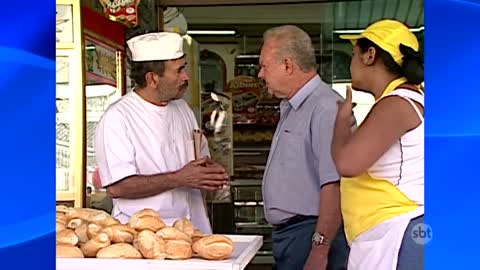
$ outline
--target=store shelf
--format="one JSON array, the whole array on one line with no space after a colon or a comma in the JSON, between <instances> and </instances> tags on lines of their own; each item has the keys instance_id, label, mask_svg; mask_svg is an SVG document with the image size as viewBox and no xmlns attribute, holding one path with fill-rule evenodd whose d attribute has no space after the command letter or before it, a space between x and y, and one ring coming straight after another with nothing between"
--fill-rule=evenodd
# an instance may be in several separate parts
<instances>
[{"instance_id":1,"label":"store shelf","mask_svg":"<svg viewBox=\"0 0 480 270\"><path fill-rule=\"evenodd\" d=\"M56 43L56 49L73 50L75 47L74 43Z\"/></svg>"},{"instance_id":2,"label":"store shelf","mask_svg":"<svg viewBox=\"0 0 480 270\"><path fill-rule=\"evenodd\" d=\"M268 224L261 224L253 222L238 222L234 225L238 228L246 229L244 228L251 229L271 229L273 228L272 225Z\"/></svg>"},{"instance_id":3,"label":"store shelf","mask_svg":"<svg viewBox=\"0 0 480 270\"><path fill-rule=\"evenodd\" d=\"M230 186L236 187L237 186L261 186L262 184L262 179L235 179L235 180L230 182Z\"/></svg>"},{"instance_id":4,"label":"store shelf","mask_svg":"<svg viewBox=\"0 0 480 270\"><path fill-rule=\"evenodd\" d=\"M250 264L255 264L259 265L262 264L271 265L274 263L274 259L270 252L268 252L269 255L266 254L268 253L263 253L263 251L259 251L255 257L253 259Z\"/></svg>"},{"instance_id":5,"label":"store shelf","mask_svg":"<svg viewBox=\"0 0 480 270\"><path fill-rule=\"evenodd\" d=\"M75 193L73 192L58 192L57 190L56 195L56 201L71 201L75 200Z\"/></svg>"},{"instance_id":6,"label":"store shelf","mask_svg":"<svg viewBox=\"0 0 480 270\"><path fill-rule=\"evenodd\" d=\"M240 152L252 152L254 153L259 152L266 152L270 151L270 147L269 145L267 146L264 144L242 144L237 146L234 142L234 148L233 146L234 151L234 155L243 155L245 154Z\"/></svg>"},{"instance_id":7,"label":"store shelf","mask_svg":"<svg viewBox=\"0 0 480 270\"><path fill-rule=\"evenodd\" d=\"M277 127L277 123L257 123L259 122L250 123L236 122L238 123L233 123L234 127L253 127L251 126L256 127L269 128L274 129Z\"/></svg>"},{"instance_id":8,"label":"store shelf","mask_svg":"<svg viewBox=\"0 0 480 270\"><path fill-rule=\"evenodd\" d=\"M263 206L263 201L255 201L241 202L235 201L234 204L234 206Z\"/></svg>"}]
</instances>

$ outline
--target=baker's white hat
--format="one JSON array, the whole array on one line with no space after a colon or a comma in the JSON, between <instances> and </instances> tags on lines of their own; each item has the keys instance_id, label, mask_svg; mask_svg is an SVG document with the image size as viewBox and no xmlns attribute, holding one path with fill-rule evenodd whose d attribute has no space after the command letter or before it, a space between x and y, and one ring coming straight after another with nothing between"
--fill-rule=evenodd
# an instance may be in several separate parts
<instances>
[{"instance_id":1,"label":"baker's white hat","mask_svg":"<svg viewBox=\"0 0 480 270\"><path fill-rule=\"evenodd\" d=\"M179 34L171 32L157 32L155 33L149 33L134 37L127 41L127 44L131 52L132 61L152 61L165 60L178 59L184 55L183 48L183 38Z\"/></svg>"}]
</instances>

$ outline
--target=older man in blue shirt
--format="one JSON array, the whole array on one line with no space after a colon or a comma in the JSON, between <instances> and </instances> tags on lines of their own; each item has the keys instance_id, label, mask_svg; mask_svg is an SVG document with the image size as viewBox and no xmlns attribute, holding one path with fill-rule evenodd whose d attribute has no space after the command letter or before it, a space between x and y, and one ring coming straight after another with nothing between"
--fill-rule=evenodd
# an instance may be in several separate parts
<instances>
[{"instance_id":1,"label":"older man in blue shirt","mask_svg":"<svg viewBox=\"0 0 480 270\"><path fill-rule=\"evenodd\" d=\"M343 269L347 258L348 246L341 228L341 222L339 182L340 179L331 156L330 148L337 108L337 101L343 100L330 86L323 82L316 72L317 66L314 49L310 38L307 33L295 26L288 25L273 28L265 32L260 58L260 71L258 76L264 80L270 93L283 100L280 105L281 115L273 140L263 180L264 208L267 221L274 226L273 235L273 252L276 269L282 270L311 269Z\"/></svg>"}]
</instances>

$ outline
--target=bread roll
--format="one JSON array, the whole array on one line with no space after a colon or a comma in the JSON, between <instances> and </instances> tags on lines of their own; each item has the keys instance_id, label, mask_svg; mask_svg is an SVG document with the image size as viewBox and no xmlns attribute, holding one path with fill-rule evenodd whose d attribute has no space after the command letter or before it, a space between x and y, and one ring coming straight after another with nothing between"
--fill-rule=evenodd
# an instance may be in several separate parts
<instances>
[{"instance_id":1,"label":"bread roll","mask_svg":"<svg viewBox=\"0 0 480 270\"><path fill-rule=\"evenodd\" d=\"M66 229L68 227L64 226L66 225L62 223L57 221L56 224L56 231L57 233Z\"/></svg>"},{"instance_id":2,"label":"bread roll","mask_svg":"<svg viewBox=\"0 0 480 270\"><path fill-rule=\"evenodd\" d=\"M87 231L88 229L88 224L86 223L84 223L79 226L79 227L75 229L75 233L77 236L79 240L79 243L86 243L89 239Z\"/></svg>"},{"instance_id":3,"label":"bread roll","mask_svg":"<svg viewBox=\"0 0 480 270\"><path fill-rule=\"evenodd\" d=\"M140 259L142 258L142 254L136 249L131 245L126 243L117 243L103 248L99 250L96 257L99 258L109 258L130 259Z\"/></svg>"},{"instance_id":4,"label":"bread roll","mask_svg":"<svg viewBox=\"0 0 480 270\"><path fill-rule=\"evenodd\" d=\"M56 243L59 244L71 245L73 246L77 245L77 244L79 240L77 236L73 230L69 229L66 229L56 233Z\"/></svg>"},{"instance_id":5,"label":"bread roll","mask_svg":"<svg viewBox=\"0 0 480 270\"><path fill-rule=\"evenodd\" d=\"M60 213L56 213L56 222L61 223L65 225L67 225L67 219L65 215L66 214Z\"/></svg>"},{"instance_id":6,"label":"bread roll","mask_svg":"<svg viewBox=\"0 0 480 270\"><path fill-rule=\"evenodd\" d=\"M138 231L146 230L150 230L154 232L155 232L165 227L165 223L161 220L157 212L151 209L144 209L140 211L131 216L128 222L128 225Z\"/></svg>"},{"instance_id":7,"label":"bread roll","mask_svg":"<svg viewBox=\"0 0 480 270\"><path fill-rule=\"evenodd\" d=\"M56 211L57 213L61 213L65 214L67 209L69 208L64 205L56 205Z\"/></svg>"},{"instance_id":8,"label":"bread roll","mask_svg":"<svg viewBox=\"0 0 480 270\"><path fill-rule=\"evenodd\" d=\"M65 214L68 220L74 219L77 218L86 219L84 220L90 221L90 219L97 215L104 214L105 214L109 215L105 212L106 211L87 208L69 208L65 209Z\"/></svg>"},{"instance_id":9,"label":"bread roll","mask_svg":"<svg viewBox=\"0 0 480 270\"><path fill-rule=\"evenodd\" d=\"M194 227L192 223L187 218L183 218L174 222L173 227L183 232L191 238L194 232Z\"/></svg>"},{"instance_id":10,"label":"bread roll","mask_svg":"<svg viewBox=\"0 0 480 270\"><path fill-rule=\"evenodd\" d=\"M79 227L83 224L88 224L88 222L82 219L76 218L77 219L72 219L68 221L67 226L67 228L75 230L75 229Z\"/></svg>"},{"instance_id":11,"label":"bread roll","mask_svg":"<svg viewBox=\"0 0 480 270\"><path fill-rule=\"evenodd\" d=\"M210 235L205 237L195 242L192 246L193 251L197 254L202 258L210 260L222 260L226 259L232 255L234 246L233 241L229 238L225 236L221 235Z\"/></svg>"},{"instance_id":12,"label":"bread roll","mask_svg":"<svg viewBox=\"0 0 480 270\"><path fill-rule=\"evenodd\" d=\"M143 209L134 214L132 217L135 216L138 218L139 218L147 216L152 216L159 217L159 216L158 212L154 210L149 208L144 208L146 209Z\"/></svg>"},{"instance_id":13,"label":"bread roll","mask_svg":"<svg viewBox=\"0 0 480 270\"><path fill-rule=\"evenodd\" d=\"M120 222L119 221L108 214L106 213L101 213L103 214L94 215L89 222L95 223L105 227L113 225L120 224Z\"/></svg>"},{"instance_id":14,"label":"bread roll","mask_svg":"<svg viewBox=\"0 0 480 270\"><path fill-rule=\"evenodd\" d=\"M94 223L89 223L87 227L87 235L90 240L100 233L103 229L103 227L99 225Z\"/></svg>"},{"instance_id":15,"label":"bread roll","mask_svg":"<svg viewBox=\"0 0 480 270\"><path fill-rule=\"evenodd\" d=\"M94 257L96 256L98 251L103 248L109 246L110 246L111 242L110 239L106 233L100 233L93 238L87 241L85 244L81 245L81 249L85 257Z\"/></svg>"},{"instance_id":16,"label":"bread roll","mask_svg":"<svg viewBox=\"0 0 480 270\"><path fill-rule=\"evenodd\" d=\"M187 235L181 231L175 228L171 227L167 227L157 231L157 233L156 234L161 238L164 240L182 240L187 242L192 243L192 239Z\"/></svg>"},{"instance_id":17,"label":"bread roll","mask_svg":"<svg viewBox=\"0 0 480 270\"><path fill-rule=\"evenodd\" d=\"M84 256L82 252L78 247L70 245L61 244L57 244L56 247L56 257L59 258L84 258Z\"/></svg>"},{"instance_id":18,"label":"bread roll","mask_svg":"<svg viewBox=\"0 0 480 270\"><path fill-rule=\"evenodd\" d=\"M116 224L118 225L112 225L103 229L101 232L106 233L109 237L111 239L112 243L132 243L137 233L134 229L126 225L120 224Z\"/></svg>"},{"instance_id":19,"label":"bread roll","mask_svg":"<svg viewBox=\"0 0 480 270\"><path fill-rule=\"evenodd\" d=\"M195 228L193 234L191 238L192 238L192 242L196 242L197 241L205 236L200 230L196 229Z\"/></svg>"},{"instance_id":20,"label":"bread roll","mask_svg":"<svg viewBox=\"0 0 480 270\"><path fill-rule=\"evenodd\" d=\"M112 217L106 212L102 210L91 209L87 208L67 208L65 214L68 221L79 218L87 221L91 223L95 223L105 227L111 225L118 224L118 221Z\"/></svg>"},{"instance_id":21,"label":"bread roll","mask_svg":"<svg viewBox=\"0 0 480 270\"><path fill-rule=\"evenodd\" d=\"M188 259L192 257L192 248L191 243L183 240L168 240L170 241L166 241L166 258L168 259L179 260L183 260Z\"/></svg>"},{"instance_id":22,"label":"bread roll","mask_svg":"<svg viewBox=\"0 0 480 270\"><path fill-rule=\"evenodd\" d=\"M153 232L148 230L142 230L137 236L133 242L133 246L140 251L144 258L149 259L153 259L162 260L166 258L166 248L164 240L162 239Z\"/></svg>"}]
</instances>

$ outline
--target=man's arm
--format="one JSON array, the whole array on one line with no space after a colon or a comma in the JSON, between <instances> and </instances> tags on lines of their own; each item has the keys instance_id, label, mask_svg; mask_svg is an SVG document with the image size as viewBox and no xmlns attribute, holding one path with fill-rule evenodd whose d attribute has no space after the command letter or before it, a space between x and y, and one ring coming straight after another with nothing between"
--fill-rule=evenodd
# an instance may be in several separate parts
<instances>
[{"instance_id":1,"label":"man's arm","mask_svg":"<svg viewBox=\"0 0 480 270\"><path fill-rule=\"evenodd\" d=\"M208 158L203 158L189 163L181 169L175 172L158 174L146 176L144 175L133 175L116 182L107 187L107 192L108 196L115 198L138 199L156 195L169 190L181 187L186 187L199 189L207 191L215 191L221 188L227 181L228 177L222 167L212 164Z\"/></svg>"},{"instance_id":2,"label":"man's arm","mask_svg":"<svg viewBox=\"0 0 480 270\"><path fill-rule=\"evenodd\" d=\"M320 200L319 219L316 226L316 232L320 232L331 242L335 237L341 224L342 220L340 205L340 195L339 182L333 182L322 186L320 194ZM330 245L321 245L319 246L314 246L315 249L318 249L321 254L328 255Z\"/></svg>"},{"instance_id":3,"label":"man's arm","mask_svg":"<svg viewBox=\"0 0 480 270\"><path fill-rule=\"evenodd\" d=\"M136 175L125 178L107 187L107 195L112 198L138 199L152 196L175 188L180 187L180 183L173 179L173 173L167 173L165 174L161 174L146 176Z\"/></svg>"},{"instance_id":4,"label":"man's arm","mask_svg":"<svg viewBox=\"0 0 480 270\"><path fill-rule=\"evenodd\" d=\"M340 192L339 185L340 177L337 172L335 165L332 158L330 149L337 110L337 104L328 104L317 109L312 118L312 143L313 151L318 161L318 172L321 189L320 190L320 195L319 216L316 227L316 232L323 234L330 242L334 239L341 223L342 219L340 205ZM328 255L329 245L313 246L312 252Z\"/></svg>"}]
</instances>

